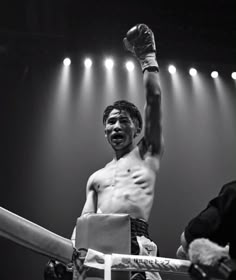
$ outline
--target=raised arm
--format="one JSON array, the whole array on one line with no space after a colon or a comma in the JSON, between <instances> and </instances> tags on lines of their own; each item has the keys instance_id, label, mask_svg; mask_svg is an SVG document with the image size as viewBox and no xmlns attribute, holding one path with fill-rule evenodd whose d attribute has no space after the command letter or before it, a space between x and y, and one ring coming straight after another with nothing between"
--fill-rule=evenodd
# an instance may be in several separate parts
<instances>
[{"instance_id":1,"label":"raised arm","mask_svg":"<svg viewBox=\"0 0 236 280\"><path fill-rule=\"evenodd\" d=\"M143 143L147 150L153 155L161 155L163 148L163 142L161 122L161 91L159 75L159 69L158 64L156 58L156 52L155 41L153 33L147 25L143 24L138 24L127 32L127 36L124 40L124 44L126 48L136 56L140 63L143 73L143 77L145 92L146 102L144 110L144 139Z\"/></svg>"},{"instance_id":2,"label":"raised arm","mask_svg":"<svg viewBox=\"0 0 236 280\"><path fill-rule=\"evenodd\" d=\"M159 155L162 153L163 149L162 125L161 120L161 91L159 81L159 73L156 71L149 71L147 68L144 72L144 83L146 94L146 102L144 110L144 139L148 149L153 155Z\"/></svg>"}]
</instances>

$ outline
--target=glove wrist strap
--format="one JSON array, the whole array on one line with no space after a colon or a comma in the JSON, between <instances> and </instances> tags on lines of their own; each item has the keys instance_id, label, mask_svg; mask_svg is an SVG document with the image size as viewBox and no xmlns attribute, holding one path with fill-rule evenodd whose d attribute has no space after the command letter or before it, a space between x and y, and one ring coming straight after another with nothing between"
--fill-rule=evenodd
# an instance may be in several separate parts
<instances>
[{"instance_id":1,"label":"glove wrist strap","mask_svg":"<svg viewBox=\"0 0 236 280\"><path fill-rule=\"evenodd\" d=\"M146 69L150 69L154 70L159 71L159 67L156 59L156 55L153 51L153 53L149 53L144 56L139 58L139 60L141 67L143 73Z\"/></svg>"}]
</instances>

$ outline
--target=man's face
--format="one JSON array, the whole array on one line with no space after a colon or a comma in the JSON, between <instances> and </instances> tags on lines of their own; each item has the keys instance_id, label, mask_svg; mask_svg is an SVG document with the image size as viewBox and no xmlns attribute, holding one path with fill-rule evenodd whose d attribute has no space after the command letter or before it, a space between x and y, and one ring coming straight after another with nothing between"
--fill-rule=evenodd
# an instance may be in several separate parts
<instances>
[{"instance_id":1,"label":"man's face","mask_svg":"<svg viewBox=\"0 0 236 280\"><path fill-rule=\"evenodd\" d=\"M106 121L105 126L105 134L107 138L108 141L115 151L116 150L121 150L125 148L132 143L137 131L135 124L128 113L125 111L120 111L116 109L113 109L110 113Z\"/></svg>"}]
</instances>

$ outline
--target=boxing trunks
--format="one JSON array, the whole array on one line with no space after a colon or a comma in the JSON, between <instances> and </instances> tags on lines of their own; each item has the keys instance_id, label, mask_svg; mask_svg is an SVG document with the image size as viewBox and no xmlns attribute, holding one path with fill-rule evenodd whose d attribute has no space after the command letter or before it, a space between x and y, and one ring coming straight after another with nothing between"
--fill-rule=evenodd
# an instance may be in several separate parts
<instances>
[{"instance_id":1,"label":"boxing trunks","mask_svg":"<svg viewBox=\"0 0 236 280\"><path fill-rule=\"evenodd\" d=\"M136 255L144 255L155 256L159 256L158 248L157 247L155 243L150 239L148 231L148 224L144 221L140 219L135 219L131 218L131 254ZM158 272L132 272L132 276L131 279L134 280L157 280L161 279L161 278Z\"/></svg>"}]
</instances>

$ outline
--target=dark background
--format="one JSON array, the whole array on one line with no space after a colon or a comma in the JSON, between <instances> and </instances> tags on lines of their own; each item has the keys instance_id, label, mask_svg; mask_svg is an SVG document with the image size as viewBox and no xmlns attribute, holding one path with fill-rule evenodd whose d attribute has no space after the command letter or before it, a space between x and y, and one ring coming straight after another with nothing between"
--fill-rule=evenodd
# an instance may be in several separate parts
<instances>
[{"instance_id":1,"label":"dark background","mask_svg":"<svg viewBox=\"0 0 236 280\"><path fill-rule=\"evenodd\" d=\"M161 256L175 258L175 253L179 243L179 237L186 223L204 207L210 198L217 194L222 184L235 178L236 166L235 148L236 138L235 82L230 76L232 71L236 71L236 35L235 8L232 1L119 1L52 1L44 0L10 1L0 4L0 31L1 137L1 159L2 165L0 206L5 208L50 230L69 239L76 220L80 214L85 200L85 185L90 174L101 167L112 158L112 151L108 146L104 137L101 119L104 107L114 100L124 98L133 102L142 110L144 102L141 71L136 69L136 83L130 89L126 73L122 65L127 57L132 58L123 50L122 39L129 28L138 23L144 22L151 27L155 34L157 46L157 54L160 65L163 96L163 127L166 146L159 177L156 186L156 195L150 221L150 234L160 248ZM41 280L46 258L1 238L0 243L0 259L1 279L7 280L20 279ZM102 61L106 55L113 55L117 63L113 82L107 83ZM84 85L84 72L82 61L87 54L94 59L93 75L89 83ZM72 63L66 87L62 87L61 76L62 60L67 55L71 57ZM177 80L173 80L167 71L168 63L174 63L178 69ZM193 66L199 70L199 79L195 83L186 71ZM219 83L215 83L209 75L215 68L220 74ZM166 279L175 279L169 275Z\"/></svg>"}]
</instances>

